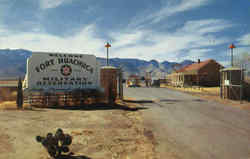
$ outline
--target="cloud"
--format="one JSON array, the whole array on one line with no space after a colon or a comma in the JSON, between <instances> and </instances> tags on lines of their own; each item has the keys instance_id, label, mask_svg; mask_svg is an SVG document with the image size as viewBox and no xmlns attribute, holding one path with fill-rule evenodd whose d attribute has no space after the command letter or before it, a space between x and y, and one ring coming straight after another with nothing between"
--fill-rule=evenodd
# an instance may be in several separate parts
<instances>
[{"instance_id":1,"label":"cloud","mask_svg":"<svg viewBox=\"0 0 250 159\"><path fill-rule=\"evenodd\" d=\"M122 31L120 30L111 32L108 36L112 38L110 53L111 57L130 58L138 58L147 60L156 59L160 61L168 60L173 61L180 61L187 59L197 60L197 57L209 57L209 52L214 51L210 49L225 43L229 41L229 39L223 36L217 37L213 33L221 32L223 28L228 28L233 26L228 22L223 20L213 19L206 19L204 20L190 21L186 22L182 28L178 29L174 32L161 32L151 29L136 29L132 31ZM95 54L96 56L105 57L105 50L104 46L106 39L98 37L97 34L100 30L94 23L81 28L78 32L73 35L65 37L62 37L46 33L40 28L33 28L32 32L25 32L17 33L11 32L5 27L0 27L0 48L22 48L34 51L63 52L84 53ZM208 35L204 30L208 30L212 33ZM4 33L9 33L4 37Z\"/></svg>"},{"instance_id":2,"label":"cloud","mask_svg":"<svg viewBox=\"0 0 250 159\"><path fill-rule=\"evenodd\" d=\"M1 25L0 26L0 35L3 35L4 33L8 33L8 31L5 26Z\"/></svg>"},{"instance_id":3,"label":"cloud","mask_svg":"<svg viewBox=\"0 0 250 159\"><path fill-rule=\"evenodd\" d=\"M79 32L79 33L73 36L69 37L59 37L52 35L51 35L44 33L36 33L30 32L15 34L11 34L6 37L0 37L0 47L3 48L9 48L16 49L20 48L27 49L34 51L60 52L84 53L89 54L94 54L97 56L105 56L104 51L104 41L95 35L96 27L95 25L89 25L85 27Z\"/></svg>"},{"instance_id":4,"label":"cloud","mask_svg":"<svg viewBox=\"0 0 250 159\"><path fill-rule=\"evenodd\" d=\"M230 41L231 39L223 35L224 31L235 26L231 22L221 19L205 19L184 21L181 17L181 23L171 19L165 23L166 18L182 12L189 11L209 4L211 0L189 0L167 1L160 9L155 7L159 4L155 3L151 10L147 10L142 14L138 15L132 19L134 25L144 25L149 27L125 27L122 25L131 19L132 14L127 14L123 20L119 14L110 16L103 8L103 3L94 4L88 3L88 0L80 1L76 4L69 5L61 8L59 7L74 0L40 0L33 3L33 8L27 9L26 15L37 15L32 18L22 18L21 13L25 7L20 7L20 9L13 14L11 23L6 23L3 28L0 25L0 48L22 48L34 51L70 52L95 54L97 56L105 57L106 51L104 47L107 39L111 39L111 44L110 53L111 57L130 58L138 58L147 60L156 59L160 61L168 60L173 61L180 61L186 59L197 60L197 57L205 58L210 56L212 51L215 58L219 53L215 54L215 50L220 46ZM174 29L165 29L165 26L175 23ZM246 35L240 39L245 42L250 37ZM109 9L111 14L118 10ZM97 18L106 19L94 22ZM20 2L14 8L21 5ZM117 16L121 20L116 21ZM153 28L151 24L156 24ZM15 28L9 26L19 26ZM57 9L50 9L58 7ZM17 21L19 18L21 22Z\"/></svg>"},{"instance_id":5,"label":"cloud","mask_svg":"<svg viewBox=\"0 0 250 159\"><path fill-rule=\"evenodd\" d=\"M40 0L40 5L42 9L56 8L57 7L67 2L72 1L70 0Z\"/></svg>"},{"instance_id":6,"label":"cloud","mask_svg":"<svg viewBox=\"0 0 250 159\"><path fill-rule=\"evenodd\" d=\"M123 34L125 33L122 33L118 32L120 33L115 32L114 34L114 32L110 33L110 35L113 39L114 42L113 43L114 47L117 48L122 47L126 47L126 46L135 44L141 41L143 37L146 33L146 31L136 31Z\"/></svg>"},{"instance_id":7,"label":"cloud","mask_svg":"<svg viewBox=\"0 0 250 159\"><path fill-rule=\"evenodd\" d=\"M212 0L182 0L179 4L169 5L164 7L160 10L152 15L150 16L153 17L154 17L153 22L154 23L156 23L160 21L166 17L168 17L172 15L177 14L177 13L186 11L194 9L208 4Z\"/></svg>"},{"instance_id":8,"label":"cloud","mask_svg":"<svg viewBox=\"0 0 250 159\"><path fill-rule=\"evenodd\" d=\"M196 40L195 41L190 43L190 47L210 46L214 46L230 42L231 39L222 36L218 37L215 34L226 30L227 29L234 27L234 26L231 22L221 19L204 19L202 20L194 20L186 22L183 27L178 30L177 30L176 34L180 35L191 35L196 36Z\"/></svg>"},{"instance_id":9,"label":"cloud","mask_svg":"<svg viewBox=\"0 0 250 159\"><path fill-rule=\"evenodd\" d=\"M172 1L168 1L163 7L157 10L152 13L152 9L151 11L147 11L141 14L134 17L131 21L129 25L130 26L137 26L141 25L145 23L149 23L154 24L159 22L166 18L176 14L179 13L197 8L207 5L213 1L211 0L182 0L178 3L174 3L175 1L173 0Z\"/></svg>"},{"instance_id":10,"label":"cloud","mask_svg":"<svg viewBox=\"0 0 250 159\"><path fill-rule=\"evenodd\" d=\"M230 39L222 36L218 37L215 34L233 26L230 22L224 20L216 19L203 19L205 20L190 21L186 22L182 28L178 29L174 32L158 32L154 30L139 29L129 32L115 34L114 32L111 36L116 40L113 44L112 52L114 52L113 56L120 57L142 58L148 60L153 59L157 59L161 61L165 60L176 61L180 61L186 59L193 59L197 60L197 57L210 57L208 52L212 52L215 47L230 41ZM120 47L115 47L117 45ZM126 47L121 47L123 45ZM219 54L217 52L216 56Z\"/></svg>"},{"instance_id":11,"label":"cloud","mask_svg":"<svg viewBox=\"0 0 250 159\"><path fill-rule=\"evenodd\" d=\"M195 56L195 60L200 59L204 59L202 58L209 55L205 54L214 50L212 49L204 49L200 48L202 49L192 49L186 52L187 53L183 55L185 56L180 56L178 57L181 61L187 59L193 59Z\"/></svg>"},{"instance_id":12,"label":"cloud","mask_svg":"<svg viewBox=\"0 0 250 159\"><path fill-rule=\"evenodd\" d=\"M225 60L223 61L219 61L220 64L225 67L229 67L231 64L230 60Z\"/></svg>"},{"instance_id":13,"label":"cloud","mask_svg":"<svg viewBox=\"0 0 250 159\"><path fill-rule=\"evenodd\" d=\"M220 19L204 19L206 20L202 20L188 21L181 30L185 32L187 32L198 33L202 35L205 34L211 33L218 32L222 31L231 27L233 27L233 24L228 21Z\"/></svg>"},{"instance_id":14,"label":"cloud","mask_svg":"<svg viewBox=\"0 0 250 159\"><path fill-rule=\"evenodd\" d=\"M200 38L195 36L189 35L181 36L173 34L167 35L162 35L159 33L153 32L153 34L145 35L147 34L141 35L146 38L143 39L146 40L150 40L151 44L152 45L146 45L146 44L142 42L143 43L136 42L138 43L133 46L132 46L121 48L114 48L114 52L115 52L114 56L124 57L124 58L128 57L135 58L142 58L148 60L153 59L164 60L169 59L167 60L172 59L178 56L180 52L184 49L189 49L189 46L188 46L190 42L195 42L195 41ZM116 42L119 43L123 43L123 40Z\"/></svg>"},{"instance_id":15,"label":"cloud","mask_svg":"<svg viewBox=\"0 0 250 159\"><path fill-rule=\"evenodd\" d=\"M246 34L239 38L238 40L241 45L250 45L250 33L248 34Z\"/></svg>"}]
</instances>

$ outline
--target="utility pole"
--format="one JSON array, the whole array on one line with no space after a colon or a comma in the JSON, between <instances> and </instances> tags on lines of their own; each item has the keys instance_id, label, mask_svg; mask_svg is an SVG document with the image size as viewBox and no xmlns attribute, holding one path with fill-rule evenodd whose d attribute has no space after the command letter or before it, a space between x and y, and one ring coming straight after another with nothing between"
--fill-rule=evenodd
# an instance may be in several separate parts
<instances>
[{"instance_id":1,"label":"utility pole","mask_svg":"<svg viewBox=\"0 0 250 159\"><path fill-rule=\"evenodd\" d=\"M107 66L109 66L109 47L111 47L111 45L107 42L108 43L104 46L107 48Z\"/></svg>"},{"instance_id":2,"label":"utility pole","mask_svg":"<svg viewBox=\"0 0 250 159\"><path fill-rule=\"evenodd\" d=\"M234 44L232 43L229 47L231 50L231 65L233 68L233 49L236 48Z\"/></svg>"}]
</instances>

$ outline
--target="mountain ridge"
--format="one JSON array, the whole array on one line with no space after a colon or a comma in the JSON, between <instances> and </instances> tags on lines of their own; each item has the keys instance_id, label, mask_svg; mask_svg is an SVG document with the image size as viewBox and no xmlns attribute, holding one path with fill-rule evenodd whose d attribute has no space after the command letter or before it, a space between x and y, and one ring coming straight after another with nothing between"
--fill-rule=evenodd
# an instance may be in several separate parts
<instances>
[{"instance_id":1,"label":"mountain ridge","mask_svg":"<svg viewBox=\"0 0 250 159\"><path fill-rule=\"evenodd\" d=\"M154 60L147 61L142 59L130 58L110 58L109 61L110 65L115 67L122 68L124 72L124 77L126 77L132 74L136 74L140 76L144 76L146 72L151 72L152 76L156 77L161 78L167 74L172 72L173 68L177 65L180 67L190 64L195 62L189 60L185 60L180 63L167 61L159 62L158 61L153 59ZM29 56L31 56L32 52L32 51L27 50L23 49L0 49L0 76L3 77L11 77L24 76L26 71L26 61ZM105 58L97 57L97 59L100 63L101 67L106 65L106 60Z\"/></svg>"}]
</instances>

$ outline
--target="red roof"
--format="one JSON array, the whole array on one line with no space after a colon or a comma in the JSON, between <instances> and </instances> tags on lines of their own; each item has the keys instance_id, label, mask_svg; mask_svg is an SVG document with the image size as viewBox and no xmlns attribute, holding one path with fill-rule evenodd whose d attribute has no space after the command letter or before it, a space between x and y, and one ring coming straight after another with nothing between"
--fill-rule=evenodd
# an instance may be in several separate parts
<instances>
[{"instance_id":1,"label":"red roof","mask_svg":"<svg viewBox=\"0 0 250 159\"><path fill-rule=\"evenodd\" d=\"M176 70L177 73L179 73L179 72L184 72L185 70L189 65L187 65L183 67L178 70ZM190 64L191 65L191 64Z\"/></svg>"},{"instance_id":2,"label":"red roof","mask_svg":"<svg viewBox=\"0 0 250 159\"><path fill-rule=\"evenodd\" d=\"M203 61L199 63L194 63L186 66L176 71L176 72L180 73L178 72L184 72L194 70L199 70L203 67L207 65L209 63L213 61L214 62L216 61L212 59L208 59L208 60Z\"/></svg>"}]
</instances>

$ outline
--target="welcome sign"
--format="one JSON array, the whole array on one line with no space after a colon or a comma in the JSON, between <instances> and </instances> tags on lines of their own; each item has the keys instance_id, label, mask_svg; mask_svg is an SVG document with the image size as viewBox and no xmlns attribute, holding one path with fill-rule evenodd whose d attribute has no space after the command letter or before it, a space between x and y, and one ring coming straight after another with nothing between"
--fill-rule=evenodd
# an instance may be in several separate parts
<instances>
[{"instance_id":1,"label":"welcome sign","mask_svg":"<svg viewBox=\"0 0 250 159\"><path fill-rule=\"evenodd\" d=\"M25 82L26 88L31 89L61 89L65 90L82 89L96 89L100 88L100 68L95 56L94 55L80 54L71 54L53 53L35 52L27 61L27 72Z\"/></svg>"}]
</instances>

